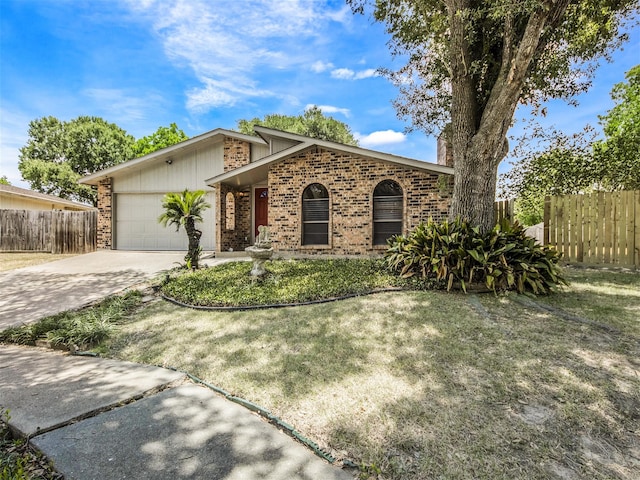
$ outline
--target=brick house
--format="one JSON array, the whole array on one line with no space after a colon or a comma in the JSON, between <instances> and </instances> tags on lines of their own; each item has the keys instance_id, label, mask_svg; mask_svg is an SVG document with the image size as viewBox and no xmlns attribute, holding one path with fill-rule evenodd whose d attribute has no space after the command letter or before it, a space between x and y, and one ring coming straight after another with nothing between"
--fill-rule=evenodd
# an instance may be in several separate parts
<instances>
[{"instance_id":1,"label":"brick house","mask_svg":"<svg viewBox=\"0 0 640 480\"><path fill-rule=\"evenodd\" d=\"M98 189L99 226L98 242L100 248L147 250L184 250L186 239L183 232L177 233L159 226L156 219L162 211L160 201L164 192L188 189L205 189L211 207L201 225L203 249L221 252L242 250L253 243L259 225L269 225L275 252L297 254L372 254L384 250L388 236L407 232L430 217L441 219L447 216L452 190L453 170L450 157L440 153L436 164L256 126L256 138L220 128L173 146L83 178L82 183L96 185Z\"/></svg>"}]
</instances>

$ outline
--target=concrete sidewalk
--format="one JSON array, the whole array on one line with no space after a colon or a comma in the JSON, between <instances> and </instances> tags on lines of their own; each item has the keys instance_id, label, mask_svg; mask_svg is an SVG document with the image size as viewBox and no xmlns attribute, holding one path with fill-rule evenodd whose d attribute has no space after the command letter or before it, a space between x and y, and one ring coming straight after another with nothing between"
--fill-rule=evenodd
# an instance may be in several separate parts
<instances>
[{"instance_id":1,"label":"concrete sidewalk","mask_svg":"<svg viewBox=\"0 0 640 480\"><path fill-rule=\"evenodd\" d=\"M0 407L10 409L10 427L30 437L30 441L54 462L55 467L68 479L114 479L135 478L172 479L176 478L301 480L326 479L354 480L352 475L329 464L295 441L245 408L228 401L208 389L192 384L183 374L160 368L97 358L71 356L47 350L3 345L0 349Z\"/></svg>"}]
</instances>

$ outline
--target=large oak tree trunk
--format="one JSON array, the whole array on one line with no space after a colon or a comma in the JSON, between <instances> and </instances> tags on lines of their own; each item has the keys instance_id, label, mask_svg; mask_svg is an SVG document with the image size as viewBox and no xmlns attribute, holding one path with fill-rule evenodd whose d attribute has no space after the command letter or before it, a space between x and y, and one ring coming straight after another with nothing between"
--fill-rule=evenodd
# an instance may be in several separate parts
<instances>
[{"instance_id":1,"label":"large oak tree trunk","mask_svg":"<svg viewBox=\"0 0 640 480\"><path fill-rule=\"evenodd\" d=\"M450 26L449 56L451 68L450 74L452 94L451 115L451 142L453 153L455 179L450 218L461 217L487 233L494 225L494 207L498 165L508 153L507 133L513 118L529 67L540 41L543 29L559 19L567 8L569 0L551 0L544 2L529 18L521 39L514 36L510 16L505 16L504 39L500 71L485 105L479 105L473 74L472 58L468 41L469 35L464 12L469 12L471 0L445 0Z\"/></svg>"},{"instance_id":2,"label":"large oak tree trunk","mask_svg":"<svg viewBox=\"0 0 640 480\"><path fill-rule=\"evenodd\" d=\"M494 212L497 172L497 165L489 159L485 158L475 149L469 147L466 151L460 152L458 156L462 156L465 160L459 161L456 157L454 148L455 173L454 182L454 191L450 211L451 218L461 217L474 225L480 226L482 231L489 231L495 223Z\"/></svg>"}]
</instances>

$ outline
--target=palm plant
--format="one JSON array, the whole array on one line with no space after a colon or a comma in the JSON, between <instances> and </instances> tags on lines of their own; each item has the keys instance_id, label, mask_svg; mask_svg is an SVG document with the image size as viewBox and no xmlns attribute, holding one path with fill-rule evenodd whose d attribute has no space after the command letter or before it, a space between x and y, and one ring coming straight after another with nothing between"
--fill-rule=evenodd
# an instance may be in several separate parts
<instances>
[{"instance_id":1,"label":"palm plant","mask_svg":"<svg viewBox=\"0 0 640 480\"><path fill-rule=\"evenodd\" d=\"M190 191L186 189L181 193L166 193L161 204L165 211L157 220L164 226L176 224L176 232L183 225L188 237L188 250L185 260L187 268L197 269L200 252L200 239L202 232L195 227L196 222L202 222L202 212L211 206L204 198L205 194L204 190Z\"/></svg>"}]
</instances>

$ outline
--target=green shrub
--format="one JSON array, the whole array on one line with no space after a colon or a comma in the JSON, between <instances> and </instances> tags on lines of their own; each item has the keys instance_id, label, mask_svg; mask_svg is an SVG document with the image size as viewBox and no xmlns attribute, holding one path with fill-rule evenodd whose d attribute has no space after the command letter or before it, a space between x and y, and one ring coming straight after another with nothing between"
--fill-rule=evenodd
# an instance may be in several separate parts
<instances>
[{"instance_id":1,"label":"green shrub","mask_svg":"<svg viewBox=\"0 0 640 480\"><path fill-rule=\"evenodd\" d=\"M435 280L437 286L448 290L459 288L466 292L468 284L480 284L493 291L516 290L521 293L528 291L538 294L548 293L560 284L566 284L558 264L561 255L554 250L536 243L535 239L527 236L523 227L516 222L512 224L505 220L488 233L482 235L477 228L472 227L466 222L458 219L452 222L437 223L432 221L421 224L407 236L397 236L390 239L385 259L390 269L407 278L415 276Z\"/></svg>"}]
</instances>

